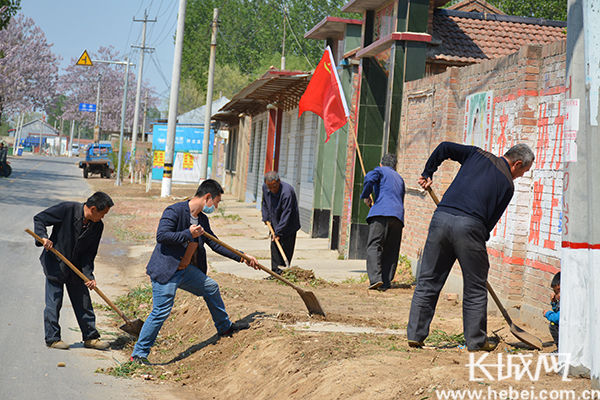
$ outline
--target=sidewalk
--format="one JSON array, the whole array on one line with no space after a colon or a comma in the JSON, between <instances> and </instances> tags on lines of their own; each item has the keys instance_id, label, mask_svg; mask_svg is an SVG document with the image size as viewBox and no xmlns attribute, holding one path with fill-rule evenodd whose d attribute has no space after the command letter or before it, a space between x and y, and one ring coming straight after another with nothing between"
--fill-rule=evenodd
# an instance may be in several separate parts
<instances>
[{"instance_id":1,"label":"sidewalk","mask_svg":"<svg viewBox=\"0 0 600 400\"><path fill-rule=\"evenodd\" d=\"M348 279L360 279L361 275L366 273L366 260L338 260L339 253L328 249L328 238L319 239L311 238L305 231L299 230L297 236L295 251L290 265L313 271L316 277L330 281L339 282ZM220 234L216 231L220 239L232 246L256 257L262 265L270 269L270 240L268 236L268 230L261 220L261 213L254 203L239 202L225 197L220 204L226 215L238 215L242 219L227 225L230 230L239 226L240 230L245 228L256 232L252 237L235 235ZM251 269L247 265L226 259L211 251L207 251L208 260L212 268L218 272L234 274L244 278L261 279L267 276L265 272Z\"/></svg>"}]
</instances>

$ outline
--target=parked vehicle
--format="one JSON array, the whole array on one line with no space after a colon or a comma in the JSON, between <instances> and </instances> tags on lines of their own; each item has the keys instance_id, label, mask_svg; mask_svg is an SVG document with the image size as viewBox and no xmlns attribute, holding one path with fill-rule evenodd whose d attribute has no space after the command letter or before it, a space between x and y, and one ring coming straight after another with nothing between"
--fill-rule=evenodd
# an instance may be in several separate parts
<instances>
[{"instance_id":1,"label":"parked vehicle","mask_svg":"<svg viewBox=\"0 0 600 400\"><path fill-rule=\"evenodd\" d=\"M72 146L71 150L72 152L72 156L79 156L79 145L77 144L73 144L70 146Z\"/></svg>"},{"instance_id":2,"label":"parked vehicle","mask_svg":"<svg viewBox=\"0 0 600 400\"><path fill-rule=\"evenodd\" d=\"M87 147L85 155L85 161L79 161L79 167L83 169L83 177L87 179L90 174L99 174L105 178L110 178L114 170L114 168L111 160L112 148L110 144L106 143L92 143Z\"/></svg>"}]
</instances>

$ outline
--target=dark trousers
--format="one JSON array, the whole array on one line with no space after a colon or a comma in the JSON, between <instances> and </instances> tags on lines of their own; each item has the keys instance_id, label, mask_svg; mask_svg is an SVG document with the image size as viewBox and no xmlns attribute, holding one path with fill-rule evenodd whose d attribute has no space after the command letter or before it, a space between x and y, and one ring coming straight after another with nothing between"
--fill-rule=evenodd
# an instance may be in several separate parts
<instances>
[{"instance_id":1,"label":"dark trousers","mask_svg":"<svg viewBox=\"0 0 600 400\"><path fill-rule=\"evenodd\" d=\"M549 326L549 330L553 339L555 345L558 346L559 334L559 325L552 323L550 323Z\"/></svg>"},{"instance_id":2,"label":"dark trousers","mask_svg":"<svg viewBox=\"0 0 600 400\"><path fill-rule=\"evenodd\" d=\"M81 279L70 271L65 282L60 282L46 278L45 297L44 323L45 333L45 341L49 345L57 341L61 340L61 329L59 323L59 316L63 301L64 289L65 285L82 334L83 341L101 337L95 327L95 317L90 296L89 290Z\"/></svg>"},{"instance_id":3,"label":"dark trousers","mask_svg":"<svg viewBox=\"0 0 600 400\"><path fill-rule=\"evenodd\" d=\"M369 218L369 231L367 249L367 271L370 283L383 282L383 288L389 288L396 272L404 223L395 217L387 216L375 216Z\"/></svg>"},{"instance_id":4,"label":"dark trousers","mask_svg":"<svg viewBox=\"0 0 600 400\"><path fill-rule=\"evenodd\" d=\"M282 270L281 271L280 266L287 266L274 240L271 243L271 267L274 272L281 274ZM280 237L279 241L289 262L291 263L294 251L296 239L296 232L292 235L283 237Z\"/></svg>"},{"instance_id":5,"label":"dark trousers","mask_svg":"<svg viewBox=\"0 0 600 400\"><path fill-rule=\"evenodd\" d=\"M483 223L473 218L464 216L456 216L436 210L431 221L415 290L413 295L406 335L409 340L422 341L427 337L440 292L454 263L458 258L462 271L463 279L463 330L468 349L473 350L480 348L484 343L487 337L487 290L486 285L489 267L489 262L485 243L489 234Z\"/></svg>"}]
</instances>

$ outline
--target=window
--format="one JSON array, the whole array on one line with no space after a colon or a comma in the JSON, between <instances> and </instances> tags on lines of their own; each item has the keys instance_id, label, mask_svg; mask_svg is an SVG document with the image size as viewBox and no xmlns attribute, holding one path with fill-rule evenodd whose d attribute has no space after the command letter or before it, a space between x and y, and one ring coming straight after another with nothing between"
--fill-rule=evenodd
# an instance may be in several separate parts
<instances>
[{"instance_id":1,"label":"window","mask_svg":"<svg viewBox=\"0 0 600 400\"><path fill-rule=\"evenodd\" d=\"M238 138L239 127L236 127L232 129L231 128L229 136L227 155L226 170L234 173L236 169L236 165Z\"/></svg>"},{"instance_id":2,"label":"window","mask_svg":"<svg viewBox=\"0 0 600 400\"><path fill-rule=\"evenodd\" d=\"M256 125L254 122L252 125L252 130L250 143L249 150L249 162L248 166L249 170L249 174L253 172L254 157L254 148L256 137Z\"/></svg>"}]
</instances>

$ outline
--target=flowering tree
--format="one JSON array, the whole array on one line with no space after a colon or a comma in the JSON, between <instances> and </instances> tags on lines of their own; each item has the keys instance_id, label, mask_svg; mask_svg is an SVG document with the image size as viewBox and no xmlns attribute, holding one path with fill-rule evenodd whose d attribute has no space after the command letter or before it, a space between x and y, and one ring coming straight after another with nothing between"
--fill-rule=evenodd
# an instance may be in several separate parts
<instances>
[{"instance_id":1,"label":"flowering tree","mask_svg":"<svg viewBox=\"0 0 600 400\"><path fill-rule=\"evenodd\" d=\"M55 97L58 74L58 57L51 52L51 45L47 42L44 32L36 25L32 19L19 15L10 21L6 28L0 31L0 118L3 113L30 110L40 110L46 107Z\"/></svg>"},{"instance_id":2,"label":"flowering tree","mask_svg":"<svg viewBox=\"0 0 600 400\"><path fill-rule=\"evenodd\" d=\"M125 66L95 62L92 67L75 65L77 59L72 59L70 66L66 68L66 73L60 77L59 89L66 97L62 106L63 113L62 118L66 120L78 120L90 127L94 127L95 113L78 111L79 103L96 103L98 79L100 81L100 100L101 120L100 126L103 131L112 131L116 132L120 130ZM130 65L129 73L125 129L130 131L133 123L135 100L135 91L136 77L133 69ZM103 60L122 61L126 58L112 47L100 47L97 53L89 53L92 60ZM148 96L148 107L154 106L158 101L156 96ZM145 82L142 86L142 93L146 93L148 86ZM143 115L140 111L140 120Z\"/></svg>"}]
</instances>

